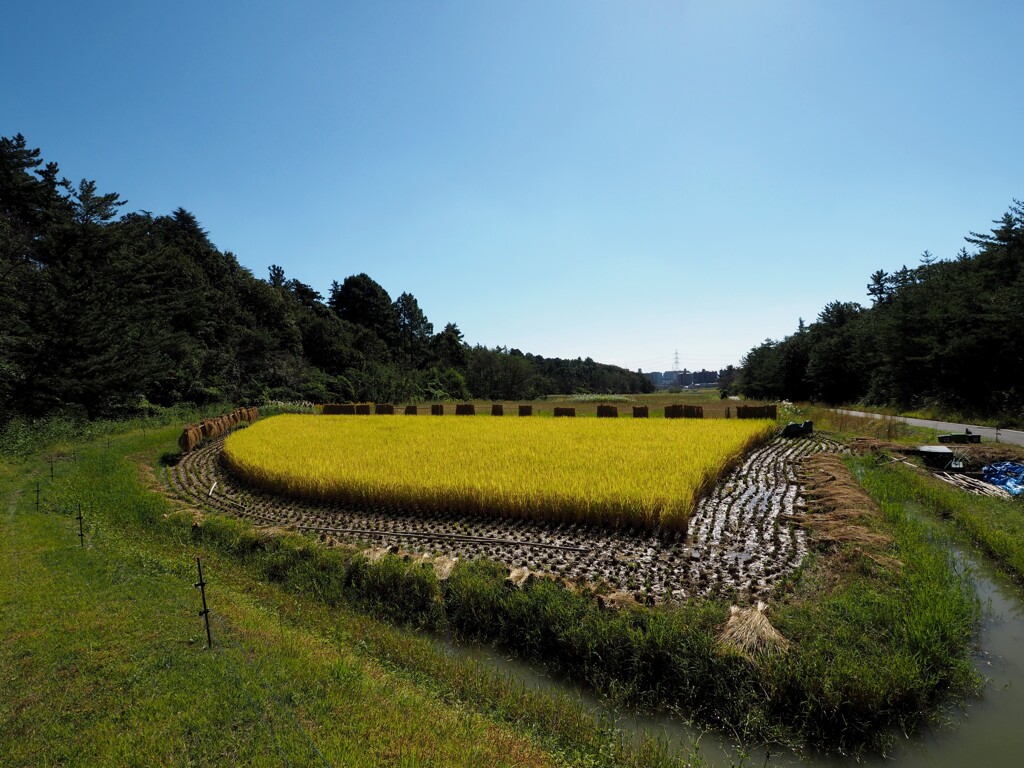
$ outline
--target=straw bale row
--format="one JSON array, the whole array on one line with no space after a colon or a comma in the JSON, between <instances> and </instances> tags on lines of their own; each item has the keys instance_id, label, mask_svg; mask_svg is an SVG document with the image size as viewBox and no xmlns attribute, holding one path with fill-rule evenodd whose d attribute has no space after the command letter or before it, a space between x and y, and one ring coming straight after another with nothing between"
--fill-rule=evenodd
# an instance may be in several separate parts
<instances>
[{"instance_id":1,"label":"straw bale row","mask_svg":"<svg viewBox=\"0 0 1024 768\"><path fill-rule=\"evenodd\" d=\"M736 406L736 418L741 419L777 419L777 406L774 404L762 406Z\"/></svg>"},{"instance_id":2,"label":"straw bale row","mask_svg":"<svg viewBox=\"0 0 1024 768\"><path fill-rule=\"evenodd\" d=\"M198 424L186 425L178 439L178 445L183 454L193 450L205 440L221 436L242 422L253 422L259 418L259 409L254 407L237 408L231 412L217 417L204 419Z\"/></svg>"}]
</instances>

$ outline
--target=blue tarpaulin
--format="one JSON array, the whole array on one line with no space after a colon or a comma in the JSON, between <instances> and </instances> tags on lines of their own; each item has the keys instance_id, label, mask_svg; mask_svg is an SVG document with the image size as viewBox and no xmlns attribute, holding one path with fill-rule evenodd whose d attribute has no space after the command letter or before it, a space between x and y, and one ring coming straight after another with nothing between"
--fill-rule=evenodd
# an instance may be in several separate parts
<instances>
[{"instance_id":1,"label":"blue tarpaulin","mask_svg":"<svg viewBox=\"0 0 1024 768\"><path fill-rule=\"evenodd\" d=\"M1003 488L1011 494L1016 495L1024 494L1024 464L1012 462L997 462L982 468L982 475L985 481Z\"/></svg>"}]
</instances>

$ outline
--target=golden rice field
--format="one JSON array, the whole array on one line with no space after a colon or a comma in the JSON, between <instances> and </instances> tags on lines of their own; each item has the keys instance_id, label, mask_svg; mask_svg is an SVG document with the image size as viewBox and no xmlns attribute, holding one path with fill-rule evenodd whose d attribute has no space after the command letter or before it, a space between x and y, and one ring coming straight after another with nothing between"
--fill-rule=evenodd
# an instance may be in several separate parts
<instances>
[{"instance_id":1,"label":"golden rice field","mask_svg":"<svg viewBox=\"0 0 1024 768\"><path fill-rule=\"evenodd\" d=\"M575 522L683 530L702 491L755 444L771 435L775 422L756 420L566 419L499 417L442 417L281 415L258 422L228 437L223 454L229 469L244 481L272 492L331 502L475 513L563 522Z\"/></svg>"}]
</instances>

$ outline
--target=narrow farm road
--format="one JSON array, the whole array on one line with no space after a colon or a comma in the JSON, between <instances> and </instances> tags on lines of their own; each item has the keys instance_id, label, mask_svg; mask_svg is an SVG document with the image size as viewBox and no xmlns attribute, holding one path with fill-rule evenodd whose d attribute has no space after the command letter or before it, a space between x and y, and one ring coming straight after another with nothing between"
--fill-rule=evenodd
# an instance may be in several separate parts
<instances>
[{"instance_id":1,"label":"narrow farm road","mask_svg":"<svg viewBox=\"0 0 1024 768\"><path fill-rule=\"evenodd\" d=\"M997 440L996 428L975 425L961 424L908 417L894 416L892 418L915 426L935 429L948 432L963 432L968 428L972 433L982 435L985 439ZM1024 445L1024 431L1001 429L998 433L998 441L1020 445ZM854 416L882 418L879 414L843 409L830 409L835 412Z\"/></svg>"}]
</instances>

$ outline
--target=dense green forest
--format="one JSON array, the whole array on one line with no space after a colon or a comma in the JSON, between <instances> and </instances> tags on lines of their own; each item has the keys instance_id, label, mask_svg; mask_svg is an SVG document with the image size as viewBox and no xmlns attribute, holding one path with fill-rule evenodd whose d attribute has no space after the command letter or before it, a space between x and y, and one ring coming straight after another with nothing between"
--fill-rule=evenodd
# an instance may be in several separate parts
<instances>
[{"instance_id":1,"label":"dense green forest","mask_svg":"<svg viewBox=\"0 0 1024 768\"><path fill-rule=\"evenodd\" d=\"M547 359L514 349L468 346L454 321L437 332L410 292L393 298L364 272L333 283L327 298L273 265L264 281L240 265L234 254L215 249L194 215L180 208L168 215L120 211L125 203L117 193L100 193L92 180L73 185L19 135L0 139L0 426L12 417L68 413L91 417L131 415L156 406L300 399L314 401L410 401L454 398L528 399L554 393L651 391L651 383L639 374L588 359Z\"/></svg>"},{"instance_id":2,"label":"dense green forest","mask_svg":"<svg viewBox=\"0 0 1024 768\"><path fill-rule=\"evenodd\" d=\"M801 321L795 333L780 341L767 339L744 357L738 389L750 397L886 405L902 409L929 408L976 417L994 418L1006 425L1024 425L1024 205L1015 200L1007 213L995 222L991 234L971 233L966 239L973 252L964 247L952 261L937 260L926 251L915 268L904 267L890 274L880 270L871 275L867 290L872 306L837 301L828 304L810 326Z\"/></svg>"}]
</instances>

